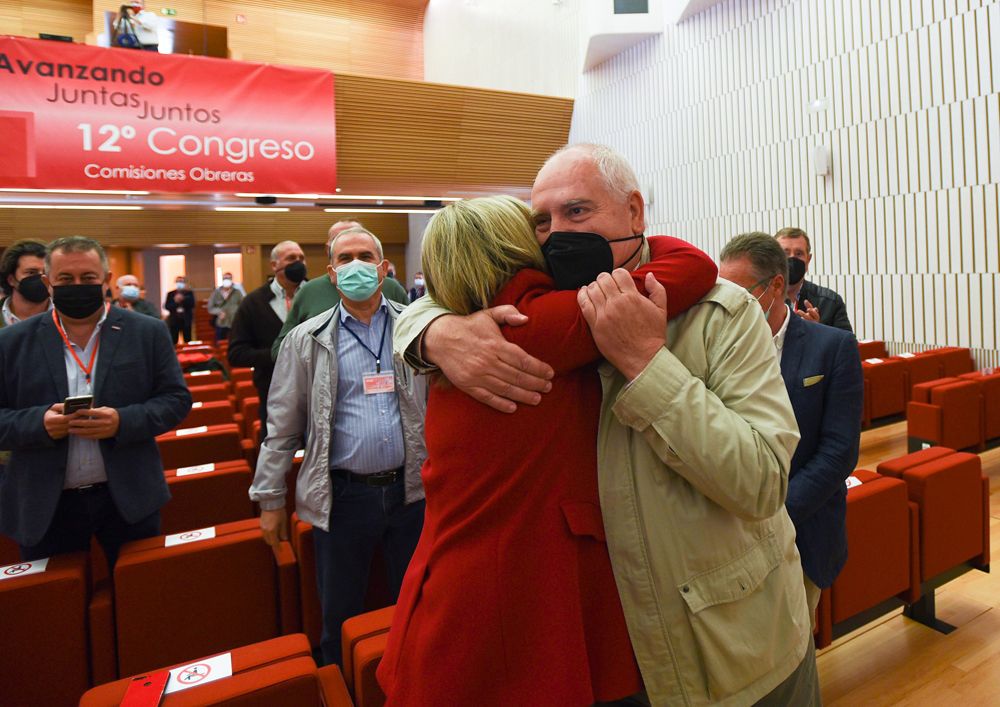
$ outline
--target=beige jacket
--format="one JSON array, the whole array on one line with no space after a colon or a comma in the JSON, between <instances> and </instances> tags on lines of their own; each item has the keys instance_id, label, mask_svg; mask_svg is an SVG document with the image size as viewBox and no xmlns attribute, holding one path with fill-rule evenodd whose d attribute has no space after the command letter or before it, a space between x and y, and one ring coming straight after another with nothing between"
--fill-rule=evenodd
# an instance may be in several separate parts
<instances>
[{"instance_id":1,"label":"beige jacket","mask_svg":"<svg viewBox=\"0 0 1000 707\"><path fill-rule=\"evenodd\" d=\"M758 304L741 288L722 280L697 305L668 325L666 346L630 385L609 363L600 367L604 396L598 442L600 494L609 550L633 645L652 705L750 705L778 686L803 660L811 632L793 526L784 508L790 460L799 439L795 419L780 373L771 336ZM426 298L411 305L397 320L394 347L402 355L433 319L446 312Z\"/></svg>"}]
</instances>

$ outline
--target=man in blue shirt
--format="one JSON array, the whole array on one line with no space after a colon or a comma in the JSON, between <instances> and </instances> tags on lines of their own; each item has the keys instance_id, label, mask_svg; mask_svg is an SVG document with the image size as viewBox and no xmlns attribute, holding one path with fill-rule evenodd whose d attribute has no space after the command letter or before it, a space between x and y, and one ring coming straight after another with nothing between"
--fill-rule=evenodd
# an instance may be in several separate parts
<instances>
[{"instance_id":1,"label":"man in blue shirt","mask_svg":"<svg viewBox=\"0 0 1000 707\"><path fill-rule=\"evenodd\" d=\"M260 451L250 498L261 505L261 530L271 546L288 537L285 476L303 440L307 441L296 484L295 509L301 519L313 525L318 586L323 615L322 656L325 664L341 663L341 625L346 619L363 611L371 561L377 545L382 544L392 601L397 599L402 579L422 530L424 504L420 470L426 454L422 435L427 385L403 367L396 368L392 355L393 322L404 307L382 296L386 267L381 244L368 230L357 227L340 232L331 244L331 259L328 269L342 298L339 305L293 328L281 345L269 394L267 434Z\"/></svg>"}]
</instances>

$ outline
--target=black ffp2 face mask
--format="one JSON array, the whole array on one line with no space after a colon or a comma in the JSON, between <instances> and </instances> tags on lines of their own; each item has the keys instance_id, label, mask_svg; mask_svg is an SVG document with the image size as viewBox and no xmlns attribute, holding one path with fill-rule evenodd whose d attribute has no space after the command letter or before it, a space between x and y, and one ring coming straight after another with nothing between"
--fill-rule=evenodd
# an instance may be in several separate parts
<instances>
[{"instance_id":1,"label":"black ffp2 face mask","mask_svg":"<svg viewBox=\"0 0 1000 707\"><path fill-rule=\"evenodd\" d=\"M794 286L801 282L804 277L806 270L806 265L804 261L795 257L788 257L788 281L789 285Z\"/></svg>"},{"instance_id":2,"label":"black ffp2 face mask","mask_svg":"<svg viewBox=\"0 0 1000 707\"><path fill-rule=\"evenodd\" d=\"M643 234L609 240L599 234L587 232L552 232L542 248L544 258L555 283L556 289L563 290L577 289L594 282L599 274L611 272L615 268L614 257L610 243L641 239L635 251L623 262L628 262L638 253L642 246Z\"/></svg>"},{"instance_id":3,"label":"black ffp2 face mask","mask_svg":"<svg viewBox=\"0 0 1000 707\"><path fill-rule=\"evenodd\" d=\"M40 274L23 277L17 284L17 290L21 296L30 302L37 304L43 302L49 298L49 291Z\"/></svg>"},{"instance_id":4,"label":"black ffp2 face mask","mask_svg":"<svg viewBox=\"0 0 1000 707\"><path fill-rule=\"evenodd\" d=\"M54 286L52 290L53 307L61 314L73 319L84 319L95 313L104 303L104 293L102 284L74 284Z\"/></svg>"},{"instance_id":5,"label":"black ffp2 face mask","mask_svg":"<svg viewBox=\"0 0 1000 707\"><path fill-rule=\"evenodd\" d=\"M307 270L304 261L296 261L291 263L284 268L284 272L286 279L295 284L300 283L306 279Z\"/></svg>"}]
</instances>

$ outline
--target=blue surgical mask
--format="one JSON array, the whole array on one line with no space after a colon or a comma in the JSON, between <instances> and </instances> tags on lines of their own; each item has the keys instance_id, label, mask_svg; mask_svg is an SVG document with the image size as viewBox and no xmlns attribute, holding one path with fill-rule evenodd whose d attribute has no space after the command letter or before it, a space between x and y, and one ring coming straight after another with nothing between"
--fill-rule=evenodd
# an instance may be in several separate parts
<instances>
[{"instance_id":1,"label":"blue surgical mask","mask_svg":"<svg viewBox=\"0 0 1000 707\"><path fill-rule=\"evenodd\" d=\"M138 286L134 285L124 285L121 289L121 294L124 299L131 301L137 301L140 296L140 290Z\"/></svg>"},{"instance_id":2,"label":"blue surgical mask","mask_svg":"<svg viewBox=\"0 0 1000 707\"><path fill-rule=\"evenodd\" d=\"M359 302L367 300L375 293L379 286L379 279L377 265L356 259L348 263L340 266L335 269L337 280L336 286L343 296L352 301Z\"/></svg>"}]
</instances>

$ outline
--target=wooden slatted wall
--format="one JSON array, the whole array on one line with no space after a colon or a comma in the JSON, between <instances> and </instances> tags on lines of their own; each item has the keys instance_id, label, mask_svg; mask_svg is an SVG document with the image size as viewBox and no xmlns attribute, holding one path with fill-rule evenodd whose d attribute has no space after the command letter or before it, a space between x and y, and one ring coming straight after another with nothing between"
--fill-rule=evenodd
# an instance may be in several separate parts
<instances>
[{"instance_id":1,"label":"wooden slatted wall","mask_svg":"<svg viewBox=\"0 0 1000 707\"><path fill-rule=\"evenodd\" d=\"M652 186L651 230L685 237L717 256L726 240L740 232L800 226L812 236L815 254L811 278L842 293L859 338L885 339L892 353L950 344L971 347L981 366L1000 366L1000 5L994 0L774 0L755 2L728 0L601 65L586 74L577 99L572 138L614 144L633 162L642 183ZM824 178L813 174L810 154L817 144L832 150L832 173ZM810 109L815 98L827 97L828 108Z\"/></svg>"},{"instance_id":2,"label":"wooden slatted wall","mask_svg":"<svg viewBox=\"0 0 1000 707\"><path fill-rule=\"evenodd\" d=\"M45 33L71 36L77 42L83 43L91 29L92 2L88 0L3 0L0 4L0 35L6 34L37 37L39 33Z\"/></svg>"}]
</instances>

